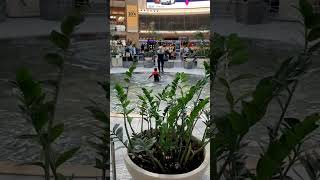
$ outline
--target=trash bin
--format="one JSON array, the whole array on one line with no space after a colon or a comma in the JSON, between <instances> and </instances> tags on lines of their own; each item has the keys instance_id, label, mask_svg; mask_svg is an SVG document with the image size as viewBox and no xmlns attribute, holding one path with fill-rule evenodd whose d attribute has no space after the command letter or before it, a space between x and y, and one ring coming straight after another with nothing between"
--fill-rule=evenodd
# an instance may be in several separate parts
<instances>
[{"instance_id":1,"label":"trash bin","mask_svg":"<svg viewBox=\"0 0 320 180\"><path fill-rule=\"evenodd\" d=\"M40 14L41 18L48 20L60 20L65 16L72 10L73 6L73 0L40 0Z\"/></svg>"},{"instance_id":2,"label":"trash bin","mask_svg":"<svg viewBox=\"0 0 320 180\"><path fill-rule=\"evenodd\" d=\"M263 23L266 17L266 3L263 1L265 0L237 0L235 4L235 18L237 22L245 24L259 24Z\"/></svg>"}]
</instances>

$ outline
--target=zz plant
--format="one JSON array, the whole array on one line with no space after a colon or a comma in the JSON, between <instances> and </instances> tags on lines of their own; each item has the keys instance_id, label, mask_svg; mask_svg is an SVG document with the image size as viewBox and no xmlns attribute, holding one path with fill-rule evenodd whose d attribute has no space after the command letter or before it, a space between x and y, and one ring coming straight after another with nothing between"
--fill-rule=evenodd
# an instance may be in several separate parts
<instances>
[{"instance_id":1,"label":"zz plant","mask_svg":"<svg viewBox=\"0 0 320 180\"><path fill-rule=\"evenodd\" d=\"M96 120L100 122L101 125L98 125L99 131L93 134L94 137L96 137L97 141L88 141L91 146L96 152L97 156L95 160L95 168L99 169L101 170L101 174L102 180L106 180L109 176L108 177L108 172L110 165L110 145L109 147L110 139L110 129L109 125L110 121L109 116L109 112L103 108L97 103L93 101L92 100L93 105L91 106L86 107L86 109L90 111L92 115ZM105 92L105 96L108 104L110 97L109 91L110 87L110 86L108 82L99 82L99 84Z\"/></svg>"},{"instance_id":2,"label":"zz plant","mask_svg":"<svg viewBox=\"0 0 320 180\"><path fill-rule=\"evenodd\" d=\"M311 4L306 0L300 0L298 9L303 18L304 35L305 41L303 50L296 55L291 56L284 60L278 70L272 75L264 78L259 81L250 98L234 102L232 96L229 85L225 80L219 79L227 88L226 98L230 106L230 110L226 113L212 116L210 126L210 132L213 137L210 145L211 149L211 177L214 179L248 179L263 180L278 179L282 180L291 178L288 171L294 171L293 166L299 163L303 165L311 178L313 179L318 177L317 166L310 168L311 163L317 162L311 156L303 152L303 146L306 139L318 128L320 116L317 112L307 116L303 119L294 118L287 115L287 110L291 102L294 93L302 76L309 68L313 54L319 50L320 45L319 41L320 37L320 20L319 16L313 13ZM271 102L278 102L280 110L279 118L275 121L274 125L267 127L269 131L269 142L261 147L263 151L258 161L254 170L249 170L246 157L241 151L248 145L243 141L250 129L255 128L255 125L263 119ZM213 81L217 75L219 65L224 54L223 50L218 47L212 47L211 73ZM310 161L309 165L306 161L307 157Z\"/></svg>"},{"instance_id":3,"label":"zz plant","mask_svg":"<svg viewBox=\"0 0 320 180\"><path fill-rule=\"evenodd\" d=\"M32 124L32 132L29 134L21 134L18 138L32 141L38 144L41 151L40 160L33 162L27 162L22 165L32 165L41 167L44 171L44 176L46 180L50 180L51 172L55 180L61 180L68 179L58 172L58 168L64 163L75 155L80 147L75 147L59 153L55 148L55 146L58 142L59 136L60 138L64 131L64 123L61 121L56 121L55 115L56 113L56 108L59 94L61 90L61 84L64 73L64 69L65 61L68 59L69 49L71 42L71 35L75 29L84 19L84 13L83 9L77 9L63 20L60 27L60 32L53 30L48 38L56 48L56 51L47 53L43 58L57 69L57 75L56 79L51 79L43 82L34 79L28 69L23 68L18 71L16 75L16 79L13 83L19 91L18 97L20 102L19 107L28 123ZM46 83L52 87L53 93L48 96L44 89L43 83Z\"/></svg>"},{"instance_id":4,"label":"zz plant","mask_svg":"<svg viewBox=\"0 0 320 180\"><path fill-rule=\"evenodd\" d=\"M113 127L112 134L112 138L121 142L128 152L129 157L140 167L149 171L162 174L176 174L189 172L198 167L204 159L204 149L210 140L206 139L205 132L200 141L193 136L194 129L202 114L207 114L205 110L209 101L208 97L201 99L200 95L203 89L209 80L209 76L207 73L204 78L200 80L186 91L183 89L187 88L187 76L183 73L177 73L174 80L163 89L161 93L156 94L146 88L142 88L142 94L138 96L140 100L139 108L141 117L141 129L136 131L132 125L133 119L130 114L135 110L130 106L131 102L128 98L129 88L126 90L121 84L116 84L115 87L118 99L122 108L122 112L124 124L124 128L118 124ZM126 80L129 84L132 77L134 66L128 70ZM123 130L125 134L127 138L124 137ZM208 70L208 63L206 66Z\"/></svg>"}]
</instances>

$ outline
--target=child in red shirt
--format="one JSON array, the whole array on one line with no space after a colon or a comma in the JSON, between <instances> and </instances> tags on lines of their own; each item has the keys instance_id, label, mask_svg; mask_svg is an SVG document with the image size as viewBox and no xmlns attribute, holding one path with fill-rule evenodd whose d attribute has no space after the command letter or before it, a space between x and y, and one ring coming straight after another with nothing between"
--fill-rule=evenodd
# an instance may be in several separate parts
<instances>
[{"instance_id":1,"label":"child in red shirt","mask_svg":"<svg viewBox=\"0 0 320 180\"><path fill-rule=\"evenodd\" d=\"M149 77L150 79L153 75L154 79L155 80L153 81L158 82L160 81L160 77L161 77L158 71L157 72L157 68L154 68L154 70L150 76Z\"/></svg>"}]
</instances>

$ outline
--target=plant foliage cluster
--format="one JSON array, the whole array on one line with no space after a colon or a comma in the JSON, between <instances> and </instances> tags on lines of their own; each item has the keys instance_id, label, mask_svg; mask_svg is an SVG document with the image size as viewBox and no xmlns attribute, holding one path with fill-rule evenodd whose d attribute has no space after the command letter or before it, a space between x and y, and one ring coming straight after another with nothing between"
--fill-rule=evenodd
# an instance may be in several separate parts
<instances>
[{"instance_id":1,"label":"plant foliage cluster","mask_svg":"<svg viewBox=\"0 0 320 180\"><path fill-rule=\"evenodd\" d=\"M122 112L124 124L124 128L118 124L113 127L112 134L112 138L122 143L127 148L130 158L139 166L152 172L167 174L185 173L198 167L202 162L204 158L204 149L210 140L206 139L205 133L203 138L199 140L192 135L196 124L202 114L209 115L205 111L206 106L209 102L209 96L202 100L200 97L202 90L209 80L209 75L207 74L200 80L185 92L183 89L188 84L186 74L182 73L177 73L172 83L167 85L160 93L156 94L151 90L142 87L142 94L138 95L140 102L138 107L140 111L141 119L141 129L137 131L133 130L132 123L133 119L130 114L135 110L129 106L131 102L128 98L129 86L126 88L119 84L115 84L115 88L120 105L122 108ZM127 71L125 80L129 84L134 72L135 64ZM124 138L123 131L125 131L125 135L129 138ZM188 111L188 106L191 107L191 111ZM205 69L209 69L207 63Z\"/></svg>"},{"instance_id":2,"label":"plant foliage cluster","mask_svg":"<svg viewBox=\"0 0 320 180\"><path fill-rule=\"evenodd\" d=\"M52 79L44 81L35 80L28 69L23 68L18 71L16 75L16 80L12 83L19 91L18 97L20 102L19 107L28 123L33 126L31 134L21 134L18 138L32 141L38 144L41 151L41 153L38 161L24 163L21 165L32 165L41 167L44 171L44 176L46 180L49 180L52 174L55 180L62 180L69 179L58 172L58 168L77 153L80 147L75 147L59 152L55 147L63 133L65 128L63 120L57 121L55 117L56 108L59 94L61 90L61 85L64 72L64 66L70 53L69 47L71 46L71 34L75 31L76 27L84 21L84 17L87 11L87 7L83 6L77 8L69 15L63 19L60 27L60 31L53 30L48 38L56 48L55 51L46 53L44 59L50 64L56 68L57 72L56 79ZM52 89L52 94L45 91L44 85L49 85Z\"/></svg>"},{"instance_id":3,"label":"plant foliage cluster","mask_svg":"<svg viewBox=\"0 0 320 180\"><path fill-rule=\"evenodd\" d=\"M217 79L226 89L226 99L230 107L227 113L217 115L213 114L210 123L210 132L212 139L211 146L211 177L214 179L254 179L259 180L282 179L294 179L289 175L295 172L301 177L294 167L297 164L301 164L306 170L311 180L319 178L319 157L317 153L312 153L304 152L303 148L305 140L318 128L319 124L320 115L316 113L308 115L303 119L299 119L288 115L287 111L297 86L303 75L310 67L314 53L319 49L320 45L319 41L320 37L320 16L312 12L312 5L306 0L300 0L297 9L303 17L302 24L304 28L305 47L302 51L285 59L277 71L272 75L264 78L260 80L253 91L240 97L249 97L236 99L233 94L231 84L235 81L253 76L246 74L231 78L228 73L228 65L243 63L248 59L245 50L240 43L233 43L238 41L235 35L224 37L215 34L211 53L211 81ZM244 148L248 145L245 141L245 137L252 128L263 119L271 102L277 102L281 111L278 118L273 125L267 127L268 131L269 141L265 144L261 144L262 152L254 170L248 168L247 157L242 153ZM224 76L218 76L220 69L222 63ZM227 42L231 39L232 43Z\"/></svg>"}]
</instances>

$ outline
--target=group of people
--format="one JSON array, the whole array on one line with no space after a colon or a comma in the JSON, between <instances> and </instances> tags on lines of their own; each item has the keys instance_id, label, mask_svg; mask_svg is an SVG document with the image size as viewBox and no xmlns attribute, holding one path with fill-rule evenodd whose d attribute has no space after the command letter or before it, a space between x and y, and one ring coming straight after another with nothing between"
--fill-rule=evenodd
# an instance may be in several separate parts
<instances>
[{"instance_id":1,"label":"group of people","mask_svg":"<svg viewBox=\"0 0 320 180\"><path fill-rule=\"evenodd\" d=\"M138 49L137 49L135 44L129 43L129 45L125 47L125 58L129 61L134 61L135 56L138 54Z\"/></svg>"},{"instance_id":2,"label":"group of people","mask_svg":"<svg viewBox=\"0 0 320 180\"><path fill-rule=\"evenodd\" d=\"M160 72L164 73L164 65L166 60L167 62L169 58L170 59L174 51L175 54L175 49L173 49L168 45L162 44L164 45L158 44L158 47L153 51L157 52L155 54L157 58L157 66L149 77L149 78L154 77L154 81L157 82L159 82L161 77L160 74ZM126 60L131 61L135 61L135 57L137 57L137 55L141 53L144 54L148 49L145 44L141 44L141 48L137 48L136 45L131 42L128 42L128 44L125 48L125 56ZM186 47L182 49L181 54L181 58L189 53L190 53L190 49L186 46ZM154 65L156 60L154 57Z\"/></svg>"}]
</instances>

